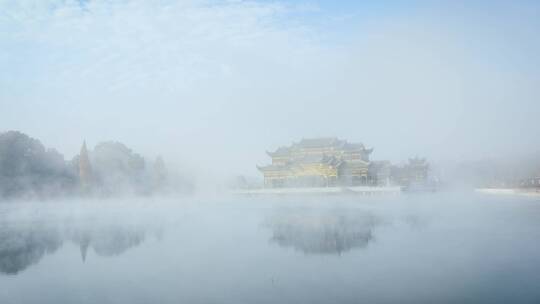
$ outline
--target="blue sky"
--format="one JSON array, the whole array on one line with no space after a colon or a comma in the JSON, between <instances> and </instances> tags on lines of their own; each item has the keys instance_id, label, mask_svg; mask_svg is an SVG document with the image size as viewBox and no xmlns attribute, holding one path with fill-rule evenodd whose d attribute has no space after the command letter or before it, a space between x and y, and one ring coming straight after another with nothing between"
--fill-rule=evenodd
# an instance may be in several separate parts
<instances>
[{"instance_id":1,"label":"blue sky","mask_svg":"<svg viewBox=\"0 0 540 304\"><path fill-rule=\"evenodd\" d=\"M267 162L264 152L304 137L337 136L375 147L374 158L400 161L414 155L424 155L433 160L472 159L512 155L540 149L534 138L540 138L537 122L540 111L538 83L540 79L540 6L534 1L183 1L102 0L88 1L82 7L77 1L43 0L12 1L0 0L0 130L18 129L40 139L48 146L56 147L69 159L77 152L84 138L91 146L102 140L119 140L150 157L158 154L194 169L217 170L216 175L239 174L256 175L255 165Z\"/></svg>"}]
</instances>

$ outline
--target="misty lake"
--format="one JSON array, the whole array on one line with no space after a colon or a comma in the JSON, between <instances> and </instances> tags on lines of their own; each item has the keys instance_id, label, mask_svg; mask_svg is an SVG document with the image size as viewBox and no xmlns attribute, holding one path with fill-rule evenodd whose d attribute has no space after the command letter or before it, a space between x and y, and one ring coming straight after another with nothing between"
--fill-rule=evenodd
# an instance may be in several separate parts
<instances>
[{"instance_id":1,"label":"misty lake","mask_svg":"<svg viewBox=\"0 0 540 304\"><path fill-rule=\"evenodd\" d=\"M14 203L0 205L0 304L36 303L540 303L540 198L462 194L427 194L415 196L364 198L360 197L284 198L130 199L98 201L81 201Z\"/></svg>"}]
</instances>

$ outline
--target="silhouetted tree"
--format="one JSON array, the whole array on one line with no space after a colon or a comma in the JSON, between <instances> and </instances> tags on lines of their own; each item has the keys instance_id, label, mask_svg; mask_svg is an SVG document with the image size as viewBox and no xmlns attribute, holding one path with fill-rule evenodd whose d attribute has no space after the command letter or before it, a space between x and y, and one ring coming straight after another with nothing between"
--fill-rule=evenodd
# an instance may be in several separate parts
<instances>
[{"instance_id":1,"label":"silhouetted tree","mask_svg":"<svg viewBox=\"0 0 540 304\"><path fill-rule=\"evenodd\" d=\"M36 196L43 197L57 195L73 189L77 179L74 172L66 163L62 155L53 149L46 149L39 140L34 139L18 131L9 131L0 134L0 197Z\"/></svg>"},{"instance_id":2,"label":"silhouetted tree","mask_svg":"<svg viewBox=\"0 0 540 304\"><path fill-rule=\"evenodd\" d=\"M94 172L102 190L107 194L126 192L145 193L149 192L150 185L148 172L146 170L146 164L144 158L134 152L123 144L118 142L104 142L97 145L91 154L91 161Z\"/></svg>"}]
</instances>

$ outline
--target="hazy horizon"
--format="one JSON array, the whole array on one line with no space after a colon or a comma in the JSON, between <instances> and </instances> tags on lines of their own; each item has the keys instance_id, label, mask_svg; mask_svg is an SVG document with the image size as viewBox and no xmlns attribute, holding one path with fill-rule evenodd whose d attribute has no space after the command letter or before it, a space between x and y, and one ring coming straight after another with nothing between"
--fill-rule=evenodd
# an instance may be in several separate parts
<instances>
[{"instance_id":1,"label":"hazy horizon","mask_svg":"<svg viewBox=\"0 0 540 304\"><path fill-rule=\"evenodd\" d=\"M0 304L94 303L389 303L540 303L540 109L540 1L480 1L183 0L0 0Z\"/></svg>"},{"instance_id":2,"label":"hazy horizon","mask_svg":"<svg viewBox=\"0 0 540 304\"><path fill-rule=\"evenodd\" d=\"M255 166L269 163L266 152L308 137L333 136L374 147L372 159L399 162L416 155L426 157L432 161L477 159L517 155L540 150L538 120L540 109L538 94L540 39L538 35L540 4L532 2L417 2L345 3L335 4L331 1L110 1L16 1L0 0L0 131L19 130L60 151L68 160L78 153L84 139L91 148L100 141L115 140L150 158L160 155L184 168L213 176L240 175L258 176Z\"/></svg>"}]
</instances>

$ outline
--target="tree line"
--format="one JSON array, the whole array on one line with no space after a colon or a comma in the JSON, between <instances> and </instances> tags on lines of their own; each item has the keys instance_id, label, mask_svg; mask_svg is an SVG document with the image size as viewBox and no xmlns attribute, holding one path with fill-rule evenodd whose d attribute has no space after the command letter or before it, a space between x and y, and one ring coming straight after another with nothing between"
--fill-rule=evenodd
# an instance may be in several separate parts
<instances>
[{"instance_id":1,"label":"tree line","mask_svg":"<svg viewBox=\"0 0 540 304\"><path fill-rule=\"evenodd\" d=\"M136 153L120 142L108 141L97 144L92 150L87 150L85 143L82 148L81 153L69 160L65 160L63 155L54 149L47 148L38 140L18 131L7 131L0 134L0 199L21 198L49 198L63 196L86 196L105 197L123 194L144 195L163 193L174 190L171 184L171 175L161 157L151 162ZM184 185L185 191L189 185ZM81 157L85 158L83 164Z\"/></svg>"}]
</instances>

